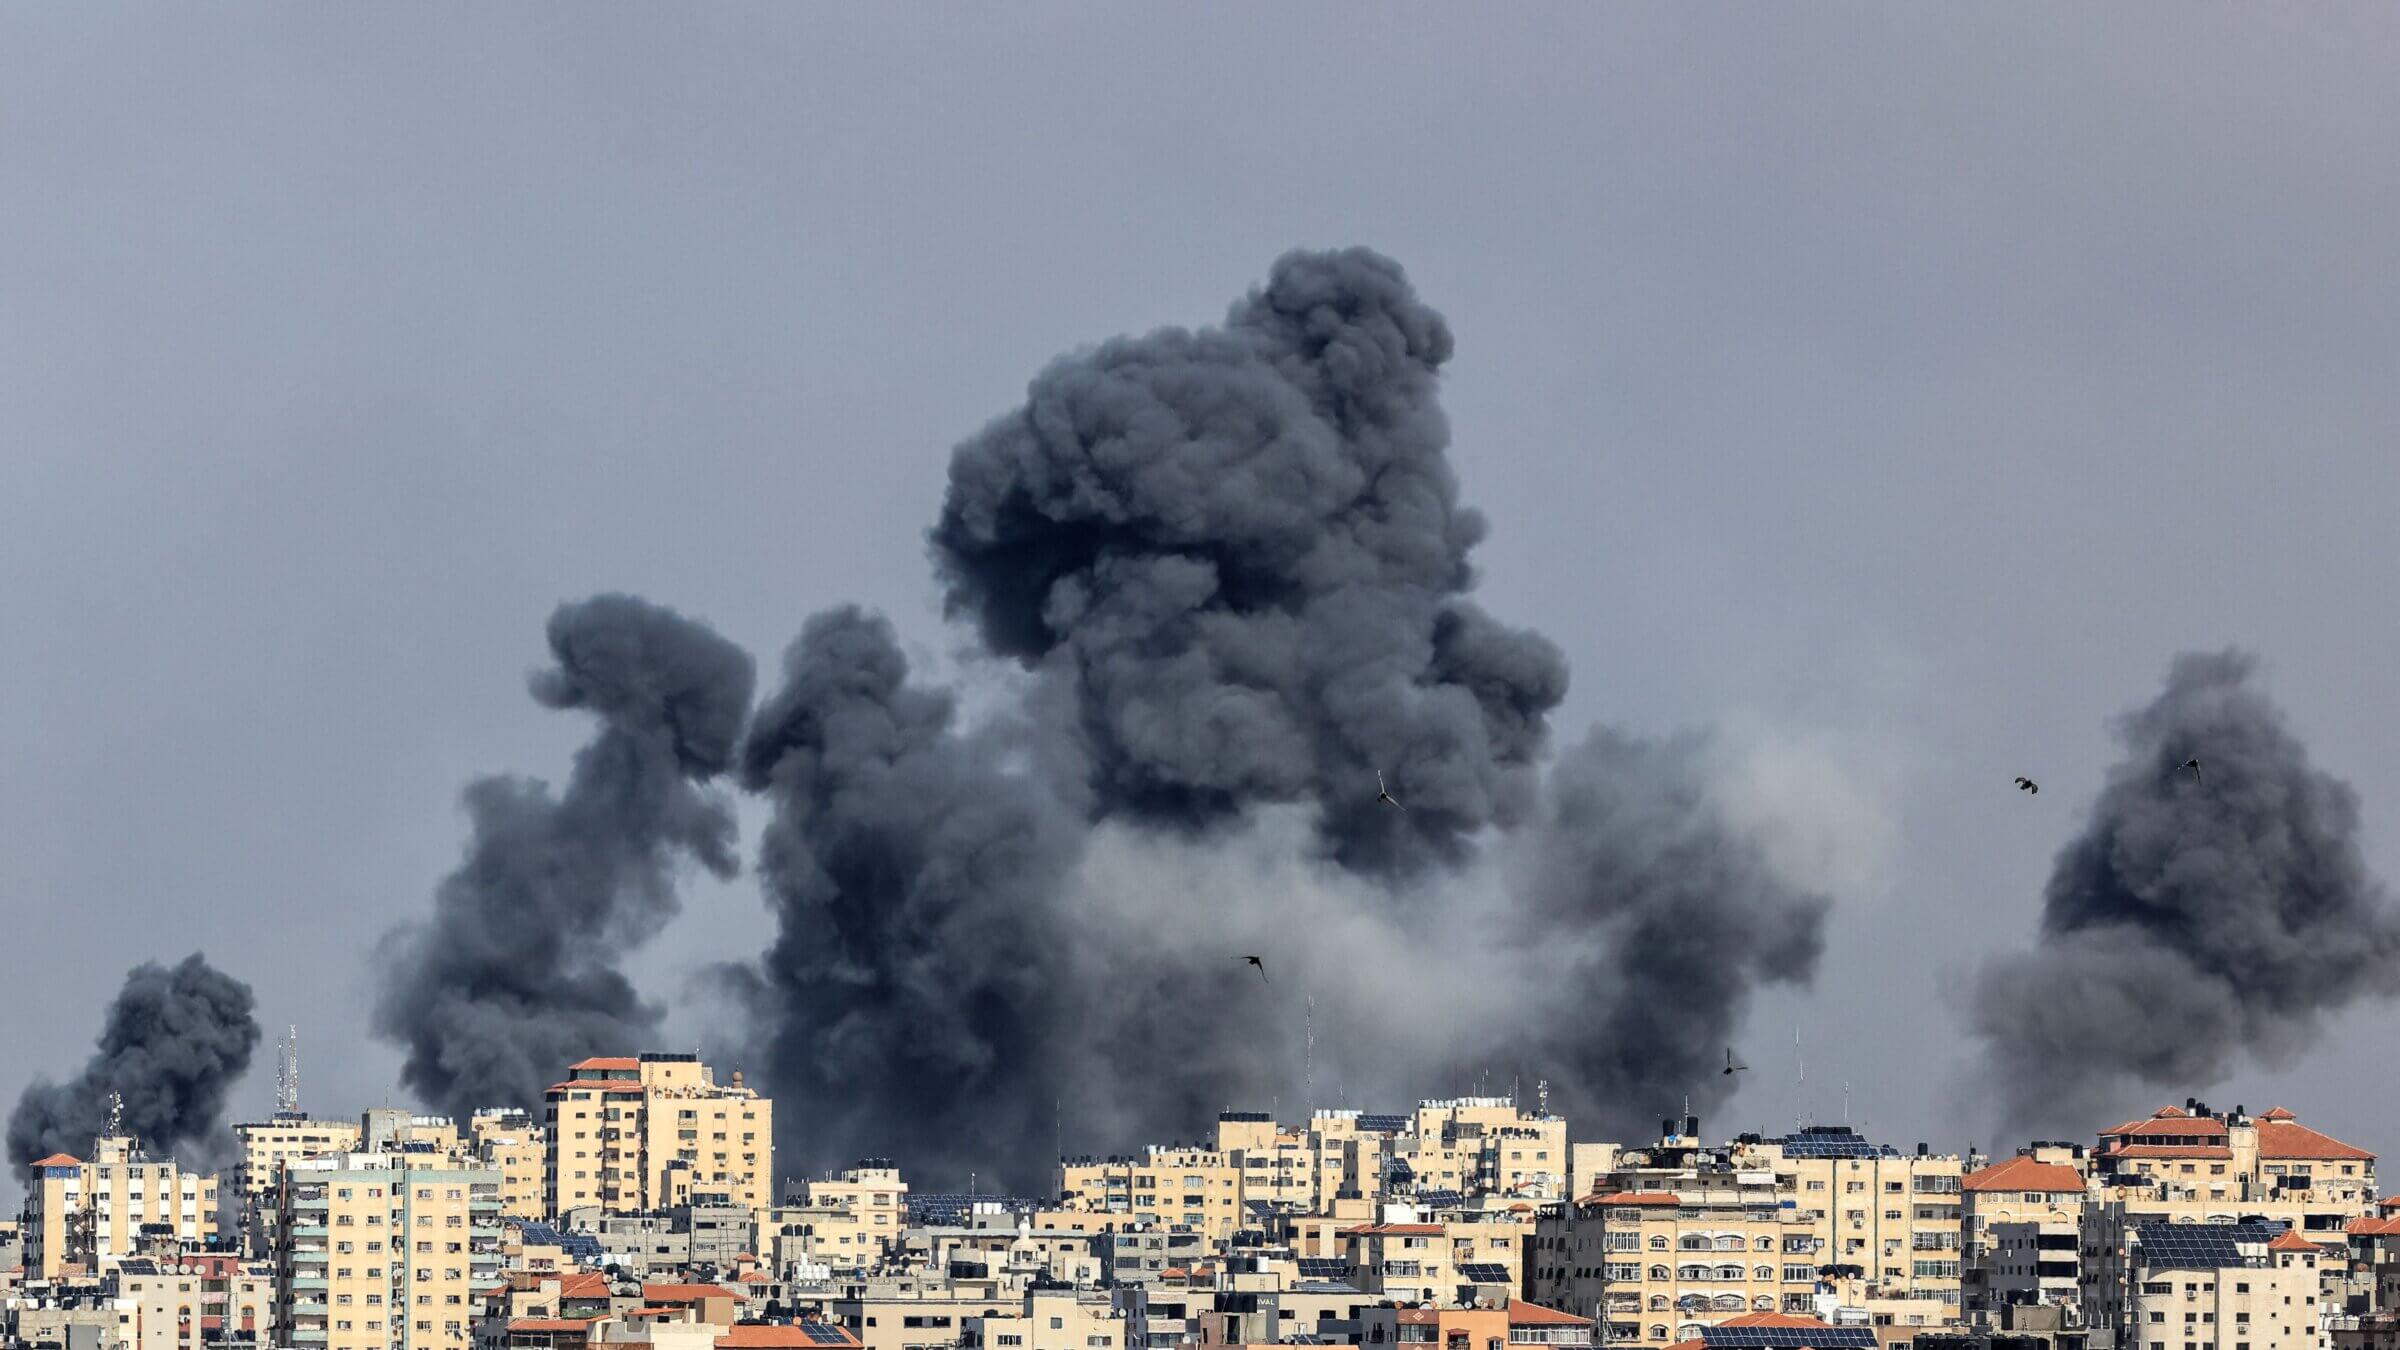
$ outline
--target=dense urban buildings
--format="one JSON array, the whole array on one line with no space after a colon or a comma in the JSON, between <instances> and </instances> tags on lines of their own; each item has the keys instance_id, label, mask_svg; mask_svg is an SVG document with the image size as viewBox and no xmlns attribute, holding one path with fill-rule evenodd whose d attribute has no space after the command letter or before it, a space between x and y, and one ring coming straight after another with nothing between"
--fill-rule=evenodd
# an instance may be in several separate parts
<instances>
[{"instance_id":1,"label":"dense urban buildings","mask_svg":"<svg viewBox=\"0 0 2400 1350\"><path fill-rule=\"evenodd\" d=\"M1883 1142L1838 1124L1722 1137L1684 1115L1647 1140L1577 1139L1572 1122L1507 1096L1429 1100L1408 1111L1314 1110L1302 1121L1227 1109L1202 1140L1156 1143L1120 1157L1060 1159L1052 1188L1035 1197L919 1188L892 1158L775 1186L771 1100L690 1055L640 1053L563 1065L542 1114L492 1108L463 1121L387 1107L327 1120L290 1109L230 1128L226 1227L218 1228L218 1179L119 1135L30 1163L20 1223L0 1229L0 1342L89 1350L514 1350L741 1350L1180 1350L1338 1344L1436 1350L1891 1350L2400 1350L2400 1204L2378 1196L2374 1154L2308 1126L2288 1108L2216 1110L2195 1099L2095 1129L2088 1141L2031 1141L2000 1157Z\"/></svg>"}]
</instances>

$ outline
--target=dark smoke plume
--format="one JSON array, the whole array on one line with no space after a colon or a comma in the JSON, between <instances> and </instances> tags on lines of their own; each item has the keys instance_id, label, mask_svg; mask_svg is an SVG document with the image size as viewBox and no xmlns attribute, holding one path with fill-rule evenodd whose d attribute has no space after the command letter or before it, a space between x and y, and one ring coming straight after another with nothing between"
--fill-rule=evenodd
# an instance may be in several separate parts
<instances>
[{"instance_id":1,"label":"dark smoke plume","mask_svg":"<svg viewBox=\"0 0 2400 1350\"><path fill-rule=\"evenodd\" d=\"M1467 555L1486 530L1482 516L1460 505L1436 377L1453 344L1444 319L1418 299L1398 265L1365 249L1286 255L1217 330L1163 330L1062 358L1033 381L1026 404L957 448L933 547L951 613L972 618L990 649L1071 680L1096 810L1183 828L1206 827L1264 802L1311 805L1327 848L1346 865L1395 874L1463 856L1472 832L1522 816L1550 712L1565 693L1565 663L1546 638L1499 624L1463 597L1474 580ZM1375 804L1378 769L1408 811Z\"/></svg>"},{"instance_id":2,"label":"dark smoke plume","mask_svg":"<svg viewBox=\"0 0 2400 1350\"><path fill-rule=\"evenodd\" d=\"M2279 712L2254 685L2255 659L2227 650L2178 656L2160 696L2116 727L2127 752L2097 800L2084 832L2060 851L2046 892L2039 946L1989 963L1973 988L1968 1015L1986 1045L1991 1078L2010 1106L2064 1112L2091 1107L2126 1079L2167 1087L2204 1087L2227 1073L2238 1053L2281 1056L2310 1044L2324 1015L2400 989L2400 917L2364 862L2357 839L2359 807L2350 787L2315 768ZM2203 777L2179 766L2199 758Z\"/></svg>"},{"instance_id":3,"label":"dark smoke plume","mask_svg":"<svg viewBox=\"0 0 2400 1350\"><path fill-rule=\"evenodd\" d=\"M759 863L780 923L759 990L770 1030L769 1078L806 1127L790 1132L789 1163L821 1170L876 1152L939 1168L1021 1164L1049 1139L1056 1073L1069 1067L1065 1017L1079 1006L1060 946L1057 897L1083 836L1078 814L1058 806L1035 776L1004 767L1006 745L990 736L961 736L948 693L913 685L888 623L852 607L813 616L785 657L784 684L761 708L741 759L744 786L771 796L776 810ZM1038 1165L1013 1168L1020 1183L1040 1177Z\"/></svg>"},{"instance_id":4,"label":"dark smoke plume","mask_svg":"<svg viewBox=\"0 0 2400 1350\"><path fill-rule=\"evenodd\" d=\"M735 825L727 803L701 786L731 766L752 696L755 670L748 654L698 622L631 596L605 595L559 607L548 622L548 641L556 665L533 676L532 695L551 708L589 710L600 719L600 734L579 752L563 795L535 780L501 776L476 781L463 794L473 830L464 861L437 889L432 920L397 932L388 940L375 1023L378 1033L406 1047L403 1078L425 1101L460 1118L485 1105L541 1108L544 1088L578 1057L644 1049L659 1019L618 968L622 951L649 938L677 909L674 865L687 856L722 877L737 871Z\"/></svg>"},{"instance_id":5,"label":"dark smoke plume","mask_svg":"<svg viewBox=\"0 0 2400 1350\"><path fill-rule=\"evenodd\" d=\"M1693 736L1643 741L1600 728L1562 758L1551 773L1549 810L1534 851L1520 930L1527 940L1564 955L1568 963L1554 1011L1531 1037L1536 1051L1564 1073L1560 1086L1569 1119L1637 1139L1663 1115L1679 1115L1686 1097L1701 1111L1715 1106L1734 1091L1719 1067L1754 985L1808 982L1821 952L1828 898L1796 888L1777 874L1759 847L1728 822L1713 796L1706 742Z\"/></svg>"},{"instance_id":6,"label":"dark smoke plume","mask_svg":"<svg viewBox=\"0 0 2400 1350\"><path fill-rule=\"evenodd\" d=\"M1698 745L1597 738L1562 768L1547 808L1538 768L1567 673L1552 643L1494 620L1467 600L1482 517L1461 506L1436 393L1451 335L1390 260L1356 250L1288 255L1219 328L1122 339L1058 360L1033 381L1026 404L958 447L931 549L951 614L971 620L987 651L1031 670L1029 703L967 731L947 693L914 684L884 622L844 609L811 619L745 747L743 784L776 802L762 860L780 935L753 981L776 1091L806 1104L780 1142L795 1171L883 1151L956 1182L974 1167L1024 1189L1042 1184L1054 1126L1108 1149L1179 1136L1225 1105L1294 1101L1314 1078L1317 1104L1457 1088L1504 1062L1578 1071L1585 1099L1646 1119L1663 1099L1718 1091L1717 1056L1754 982L1807 978L1825 902L1786 887L1710 802ZM1433 963L1447 993L1437 1012L1394 997L1384 973ZM1528 1046L1521 989L1531 982L1575 1000ZM1533 870L1493 862L1519 844L1542 855ZM1406 812L1375 802L1378 769ZM1238 959L1264 951L1272 981Z\"/></svg>"},{"instance_id":7,"label":"dark smoke plume","mask_svg":"<svg viewBox=\"0 0 2400 1350\"><path fill-rule=\"evenodd\" d=\"M10 1162L20 1165L59 1151L88 1158L94 1140L106 1132L114 1097L122 1099L121 1129L153 1150L192 1164L213 1163L231 1141L219 1136L227 1091L245 1072L261 1035L249 986L213 967L197 952L171 968L153 962L134 967L108 1011L95 1053L78 1076L62 1084L39 1080L26 1089L8 1121Z\"/></svg>"}]
</instances>

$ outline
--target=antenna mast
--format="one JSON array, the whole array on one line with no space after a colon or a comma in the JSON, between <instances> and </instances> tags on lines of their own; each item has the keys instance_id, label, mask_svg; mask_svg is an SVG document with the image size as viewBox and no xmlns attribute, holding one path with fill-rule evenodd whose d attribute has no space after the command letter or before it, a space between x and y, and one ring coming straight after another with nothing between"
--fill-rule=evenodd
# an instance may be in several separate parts
<instances>
[{"instance_id":1,"label":"antenna mast","mask_svg":"<svg viewBox=\"0 0 2400 1350\"><path fill-rule=\"evenodd\" d=\"M109 1098L109 1111L107 1127L107 1136L113 1139L122 1136L123 1099L120 1093L111 1091Z\"/></svg>"},{"instance_id":2,"label":"antenna mast","mask_svg":"<svg viewBox=\"0 0 2400 1350\"><path fill-rule=\"evenodd\" d=\"M297 1113L299 1109L299 1057L296 1025L287 1026L287 1034L280 1045L276 1085L276 1104L279 1113Z\"/></svg>"},{"instance_id":3,"label":"antenna mast","mask_svg":"<svg viewBox=\"0 0 2400 1350\"><path fill-rule=\"evenodd\" d=\"M1313 1051L1314 1043L1313 1020L1314 1000L1313 993L1307 996L1304 1024L1304 1113L1313 1112Z\"/></svg>"}]
</instances>

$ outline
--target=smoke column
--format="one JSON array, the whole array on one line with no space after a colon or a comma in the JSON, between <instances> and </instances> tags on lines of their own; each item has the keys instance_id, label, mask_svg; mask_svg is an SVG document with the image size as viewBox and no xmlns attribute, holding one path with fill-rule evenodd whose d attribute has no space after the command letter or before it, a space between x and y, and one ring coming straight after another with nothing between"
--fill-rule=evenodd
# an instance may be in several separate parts
<instances>
[{"instance_id":1,"label":"smoke column","mask_svg":"<svg viewBox=\"0 0 2400 1350\"><path fill-rule=\"evenodd\" d=\"M26 1089L8 1120L8 1145L11 1162L20 1165L59 1151L86 1158L95 1139L105 1133L113 1095L122 1099L121 1128L153 1149L196 1165L216 1161L230 1141L219 1136L228 1088L245 1073L261 1035L249 986L213 967L197 952L171 968L150 962L134 968L108 1010L95 1052L79 1075L64 1083L38 1081Z\"/></svg>"},{"instance_id":2,"label":"smoke column","mask_svg":"<svg viewBox=\"0 0 2400 1350\"><path fill-rule=\"evenodd\" d=\"M2357 840L2358 806L2351 788L2315 768L2279 712L2255 686L2255 659L2226 651L2179 655L2157 700L2122 719L2116 729L2125 749L2082 832L2059 853L2046 891L2039 944L1988 964L1973 987L1968 1016L1986 1045L1991 1079L2015 1109L2040 1104L2056 1115L2087 1108L2127 1079L2163 1086L2205 1086L2227 1072L2237 1054L2287 1055L2313 1042L2323 1015L2399 989L2400 918L2364 862ZM2197 757L2200 775L2179 767Z\"/></svg>"},{"instance_id":3,"label":"smoke column","mask_svg":"<svg viewBox=\"0 0 2400 1350\"><path fill-rule=\"evenodd\" d=\"M957 448L932 546L951 612L972 620L991 650L1071 681L1096 809L1181 828L1204 828L1258 803L1303 802L1314 808L1325 846L1346 865L1399 874L1464 855L1470 833L1526 812L1549 712L1565 693L1565 663L1547 639L1503 626L1463 598L1473 579L1466 555L1486 531L1482 516L1461 506L1435 381L1452 336L1391 260L1357 249L1286 255L1218 330L1163 330L1059 359L1033 381L1026 404ZM1377 806L1373 786L1379 769L1408 812Z\"/></svg>"},{"instance_id":4,"label":"smoke column","mask_svg":"<svg viewBox=\"0 0 2400 1350\"><path fill-rule=\"evenodd\" d=\"M996 736L962 737L948 693L909 684L906 662L884 620L848 607L813 616L786 655L783 686L763 704L742 756L743 785L772 797L776 811L759 863L779 920L779 935L764 963L760 993L769 1028L771 1080L805 1122L789 1161L824 1169L878 1150L956 1170L1022 1160L1054 1111L1054 1073L1070 1067L1063 1020L1076 992L1067 980L1055 903L1083 829L1033 775L1004 768L1005 746ZM1013 1169L1020 1182L1040 1175L1030 1164Z\"/></svg>"},{"instance_id":5,"label":"smoke column","mask_svg":"<svg viewBox=\"0 0 2400 1350\"><path fill-rule=\"evenodd\" d=\"M407 1049L402 1077L425 1101L460 1118L485 1105L540 1109L545 1087L576 1059L595 1053L629 1054L645 1048L659 1018L617 967L622 951L649 938L677 909L674 869L686 857L723 877L737 870L735 824L727 802L701 786L731 766L752 696L755 670L749 655L695 620L630 596L605 595L559 607L546 630L555 665L532 676L531 692L545 707L588 710L600 720L600 734L579 752L563 795L537 780L498 776L471 783L463 797L473 828L463 863L438 886L431 921L395 932L386 942L375 1029Z\"/></svg>"},{"instance_id":6,"label":"smoke column","mask_svg":"<svg viewBox=\"0 0 2400 1350\"><path fill-rule=\"evenodd\" d=\"M1351 250L1287 255L1219 328L1124 338L1057 360L1033 381L1026 404L957 447L931 550L951 614L969 620L988 654L1022 666L1027 699L986 726L962 728L949 694L913 683L886 624L849 609L818 615L786 656L785 685L762 708L743 756L743 784L776 804L761 863L780 934L752 981L775 1091L801 1102L780 1142L795 1171L890 1149L904 1166L960 1183L971 1167L1025 1190L1044 1184L1055 1109L1080 1145L1116 1148L1192 1130L1217 1108L1299 1094L1301 1000L1314 995L1326 1067L1361 1098L1447 1090L1513 1061L1564 1080L1622 1120L1723 1090L1717 1056L1754 983L1808 977L1826 902L1783 885L1710 800L1703 744L1595 737L1544 788L1539 765L1567 672L1552 643L1494 620L1467 600L1482 517L1461 505L1436 387L1451 335L1389 259ZM1395 999L1385 971L1437 968L1446 993L1437 1017ZM1526 987L1567 1002L1529 1037ZM1405 812L1375 801L1378 770ZM1264 953L1271 980L1240 961Z\"/></svg>"},{"instance_id":7,"label":"smoke column","mask_svg":"<svg viewBox=\"0 0 2400 1350\"><path fill-rule=\"evenodd\" d=\"M1706 741L1693 736L1644 741L1599 728L1556 765L1518 930L1534 942L1565 951L1569 965L1564 979L1545 984L1565 995L1533 1034L1536 1047L1566 1071L1559 1084L1568 1118L1635 1139L1689 1097L1703 1111L1723 1101L1736 1087L1719 1064L1755 984L1807 982L1821 953L1828 899L1799 889L1777 875L1759 846L1730 825L1714 796Z\"/></svg>"}]
</instances>

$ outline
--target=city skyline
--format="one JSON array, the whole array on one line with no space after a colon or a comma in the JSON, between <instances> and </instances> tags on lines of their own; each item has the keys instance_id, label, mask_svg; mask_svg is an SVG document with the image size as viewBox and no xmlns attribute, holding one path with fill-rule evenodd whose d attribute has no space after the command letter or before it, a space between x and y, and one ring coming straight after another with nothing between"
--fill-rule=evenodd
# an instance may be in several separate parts
<instances>
[{"instance_id":1,"label":"city skyline","mask_svg":"<svg viewBox=\"0 0 2400 1350\"><path fill-rule=\"evenodd\" d=\"M2130 12L2051 32L1974 15L1917 16L1854 47L1817 17L1698 13L1559 16L1555 35L1445 21L1360 38L1337 12L1301 17L1279 52L1196 14L952 32L902 17L924 89L960 87L1045 132L1022 142L838 60L895 40L838 15L785 18L766 40L605 17L572 33L496 15L490 69L392 18L195 21L19 14L0 19L29 187L0 262L12 294L0 491L15 632L0 665L4 892L40 1029L0 1054L0 1098L76 1070L126 969L199 951L257 992L260 1024L303 1028L313 1100L404 1101L397 1056L368 1037L376 946L459 862L461 783L503 771L562 781L588 727L523 699L555 604L622 588L707 619L767 670L809 613L855 598L889 615L915 667L969 675L969 706L1002 699L957 653L922 558L947 459L1055 356L1108 335L1214 322L1291 245L1369 245L1396 257L1459 339L1442 389L1464 501L1489 517L1477 602L1560 643L1573 670L1553 731L1720 729L1732 808L1831 906L1814 985L1760 988L1732 1038L1753 1069L1721 1116L1833 1118L1845 1089L1873 1133L1963 1143L1983 1131L1950 1072L1972 1049L1952 992L1984 958L2030 947L2046 880L2121 755L2107 723L2154 697L2176 653L2242 644L2319 767L2358 789L2371 870L2400 874L2400 727L2381 688L2400 639L2346 602L2400 582L2379 515L2400 493L2380 222L2400 185L2365 139L2400 108L2368 56L2388 33L2318 46L2248 15L2161 44ZM688 883L682 916L628 964L639 993L674 1009L661 1037L731 1064L711 971L773 940L756 875ZM2303 1104L2337 1136L2372 1139L2389 1095L2344 1052L2400 1034L2388 1001L2330 1013L2316 1049L2210 1083L2122 1090L2125 1114L2184 1097ZM1102 78L1204 154L1172 154L1095 116L1051 61L1068 29L1132 54ZM1738 52L1764 21L1797 61L1695 104L1662 74L1676 52ZM229 1105L262 1115L273 1076L255 1059ZM763 802L735 804L745 865L770 827ZM1342 1091L1339 1038L1316 1048L1316 1096ZM256 99L221 101L158 73L173 66ZM358 79L343 54L366 38L387 62ZM1248 72L1284 94L1207 98ZM538 60L557 41L609 80ZM1809 1063L1803 1091L1784 1070L1795 1027Z\"/></svg>"}]
</instances>

